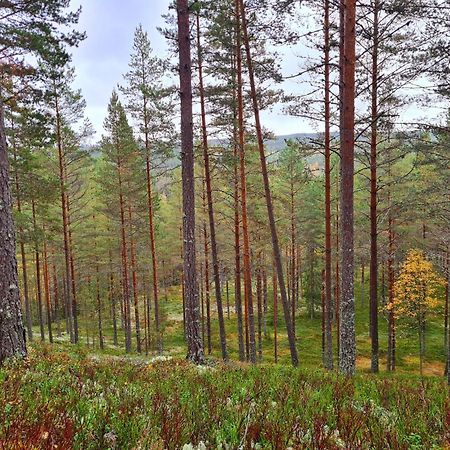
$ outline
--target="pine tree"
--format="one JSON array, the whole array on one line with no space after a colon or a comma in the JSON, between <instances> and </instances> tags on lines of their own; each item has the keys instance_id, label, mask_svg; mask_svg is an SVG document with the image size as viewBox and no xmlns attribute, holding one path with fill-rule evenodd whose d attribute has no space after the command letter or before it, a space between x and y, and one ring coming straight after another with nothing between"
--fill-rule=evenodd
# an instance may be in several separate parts
<instances>
[{"instance_id":1,"label":"pine tree","mask_svg":"<svg viewBox=\"0 0 450 450\"><path fill-rule=\"evenodd\" d=\"M130 270L129 255L130 243L127 230L127 219L129 203L129 188L131 181L132 169L137 158L137 147L132 130L128 122L124 108L121 103L116 92L114 90L108 108L108 115L104 122L104 126L107 133L102 139L101 150L104 155L106 175L102 177L104 185L104 191L107 195L116 194L115 202L118 207L119 215L115 217L119 225L119 230L121 254L122 287L126 352L131 351L131 311Z\"/></svg>"},{"instance_id":2,"label":"pine tree","mask_svg":"<svg viewBox=\"0 0 450 450\"><path fill-rule=\"evenodd\" d=\"M171 152L174 139L174 129L173 122L167 119L174 115L174 107L172 99L172 88L164 86L163 80L166 70L166 62L153 55L153 51L147 34L140 25L136 30L134 36L133 50L128 72L124 75L127 85L121 89L127 99L127 108L137 125L138 133L142 147L142 156L145 162L146 178L148 221L152 267L152 279L157 351L161 353L163 348L160 315L160 304L158 254L155 229L155 202L154 187L157 169L165 163Z\"/></svg>"},{"instance_id":3,"label":"pine tree","mask_svg":"<svg viewBox=\"0 0 450 450\"><path fill-rule=\"evenodd\" d=\"M204 361L204 354L200 328L199 293L196 271L195 224L195 195L194 172L193 131L191 57L189 8L187 0L177 0L178 31L179 67L181 106L181 142L183 194L183 245L185 302L186 334L188 349L187 359L199 364Z\"/></svg>"},{"instance_id":4,"label":"pine tree","mask_svg":"<svg viewBox=\"0 0 450 450\"><path fill-rule=\"evenodd\" d=\"M58 53L65 57L64 45L73 45L83 38L82 34L71 31L64 32L59 30L58 25L63 25L69 28L78 21L79 12L72 13L65 11L69 3L65 0L41 0L31 3L24 0L13 0L3 5L0 18L0 32L4 39L0 56L3 62L2 71L13 67L20 70L24 63L18 61L19 56L28 54L41 55L52 53ZM9 174L4 116L4 104L6 100L2 86L0 87L0 231L2 235L0 241L0 265L5 269L0 284L1 311L0 316L0 364L5 358L17 354L26 355L25 338L20 309L20 302L15 245L15 235L12 214L11 192L9 182Z\"/></svg>"}]
</instances>

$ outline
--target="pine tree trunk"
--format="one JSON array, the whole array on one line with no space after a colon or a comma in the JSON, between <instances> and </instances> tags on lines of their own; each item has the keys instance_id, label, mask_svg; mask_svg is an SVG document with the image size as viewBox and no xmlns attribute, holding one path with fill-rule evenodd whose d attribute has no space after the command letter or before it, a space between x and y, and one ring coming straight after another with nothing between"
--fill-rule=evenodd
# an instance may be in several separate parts
<instances>
[{"instance_id":1,"label":"pine tree trunk","mask_svg":"<svg viewBox=\"0 0 450 450\"><path fill-rule=\"evenodd\" d=\"M324 138L325 150L325 246L325 294L324 309L325 331L324 365L327 370L333 370L332 322L332 286L331 282L332 272L331 220L331 149L330 126L330 29L329 6L329 0L325 0L324 7L324 32L325 86L325 134Z\"/></svg>"},{"instance_id":2,"label":"pine tree trunk","mask_svg":"<svg viewBox=\"0 0 450 450\"><path fill-rule=\"evenodd\" d=\"M122 170L120 158L118 158L117 165L119 192L120 221L121 233L121 248L122 270L123 309L123 318L125 334L125 346L126 352L131 352L131 321L130 312L131 306L129 288L128 263L128 255L126 234L125 211L125 202L122 183L122 176L121 174Z\"/></svg>"},{"instance_id":3,"label":"pine tree trunk","mask_svg":"<svg viewBox=\"0 0 450 450\"><path fill-rule=\"evenodd\" d=\"M291 217L291 243L290 266L290 278L291 308L292 322L294 337L296 333L295 321L296 321L295 315L296 311L296 294L295 285L296 263L296 233L295 210L295 196L293 178L293 174L291 174L290 197L290 205L291 209L290 213Z\"/></svg>"},{"instance_id":4,"label":"pine tree trunk","mask_svg":"<svg viewBox=\"0 0 450 450\"><path fill-rule=\"evenodd\" d=\"M315 282L314 277L315 259L315 255L314 248L310 246L310 263L309 272L310 270L309 280L310 302L309 300L310 318L311 320L315 318Z\"/></svg>"},{"instance_id":5,"label":"pine tree trunk","mask_svg":"<svg viewBox=\"0 0 450 450\"><path fill-rule=\"evenodd\" d=\"M209 227L211 243L211 249L213 268L213 273L215 289L215 294L217 307L222 358L224 361L228 361L225 325L223 311L220 281L219 265L214 214L211 177L206 117L205 97L204 90L200 29L200 21L198 13L197 16L197 35L198 63L199 86L202 132L202 141L206 191L209 223Z\"/></svg>"},{"instance_id":6,"label":"pine tree trunk","mask_svg":"<svg viewBox=\"0 0 450 450\"><path fill-rule=\"evenodd\" d=\"M378 20L379 0L374 0L373 21L372 77L371 90L371 133L370 156L370 325L371 347L371 369L372 373L378 373L379 369L378 342L378 247L377 240L378 234L377 223L378 215L377 211L378 195L377 170L377 133L378 111Z\"/></svg>"},{"instance_id":7,"label":"pine tree trunk","mask_svg":"<svg viewBox=\"0 0 450 450\"><path fill-rule=\"evenodd\" d=\"M267 168L262 131L260 120L257 93L250 47L245 10L244 0L239 0L242 23L243 38L247 59L247 65L250 82L252 102L254 112L256 129L262 174L270 228L271 232L273 250L283 308L291 355L291 359L293 366L298 366L298 357L295 342L295 337L293 329L293 324L290 312L283 272L281 254L276 227Z\"/></svg>"},{"instance_id":8,"label":"pine tree trunk","mask_svg":"<svg viewBox=\"0 0 450 450\"><path fill-rule=\"evenodd\" d=\"M99 343L100 349L103 350L104 348L103 319L102 321L102 305L100 287L100 278L99 263L98 256L96 256L95 266L96 276L96 290L97 312L98 323ZM96 242L95 245L96 248Z\"/></svg>"},{"instance_id":9,"label":"pine tree trunk","mask_svg":"<svg viewBox=\"0 0 450 450\"><path fill-rule=\"evenodd\" d=\"M450 274L449 270L450 266L449 250L447 246L445 261L446 273L445 297L445 305L447 321L446 336L446 347L445 349L447 358L446 365L446 369L447 381L450 386L450 329L448 316L449 306L449 294Z\"/></svg>"},{"instance_id":10,"label":"pine tree trunk","mask_svg":"<svg viewBox=\"0 0 450 450\"><path fill-rule=\"evenodd\" d=\"M449 350L450 346L449 324L449 282L450 278L449 267L449 250L447 246L445 257L445 270L444 272L446 277L445 288L444 327L444 331L445 335L444 340L444 352L446 352L447 356L446 366L445 373L448 377L449 383L450 385L449 367L450 369L450 354Z\"/></svg>"},{"instance_id":11,"label":"pine tree trunk","mask_svg":"<svg viewBox=\"0 0 450 450\"><path fill-rule=\"evenodd\" d=\"M67 213L68 227L69 247L70 265L71 276L72 290L72 303L71 307L73 319L74 340L77 344L78 341L78 333L79 335L78 326L78 314L77 297L76 282L75 269L74 250L73 246L71 225L70 204L70 200L68 196L66 196Z\"/></svg>"},{"instance_id":12,"label":"pine tree trunk","mask_svg":"<svg viewBox=\"0 0 450 450\"><path fill-rule=\"evenodd\" d=\"M229 321L231 319L230 310L230 305L229 288L229 283L228 276L227 274L226 285L226 299L227 313L227 317Z\"/></svg>"},{"instance_id":13,"label":"pine tree trunk","mask_svg":"<svg viewBox=\"0 0 450 450\"><path fill-rule=\"evenodd\" d=\"M156 344L158 354L161 354L163 350L163 345L160 320L159 293L158 257L157 257L154 221L154 211L153 202L150 155L150 146L148 132L145 132L145 139L147 155L146 160L146 170L147 192L147 199L149 222L149 229L152 263L153 285L153 297L155 322ZM147 125L147 111L146 114L146 123Z\"/></svg>"},{"instance_id":14,"label":"pine tree trunk","mask_svg":"<svg viewBox=\"0 0 450 450\"><path fill-rule=\"evenodd\" d=\"M240 9L239 0L236 0L236 14L238 18L238 22L236 34L237 40L237 59L238 111L239 144L240 164L240 179L241 197L242 219L243 253L244 283L244 295L247 357L251 363L256 363L256 354L255 333L253 309L253 299L251 269L249 233L247 211L247 191L246 176L245 153L244 106L243 99L242 61L241 52L241 29L239 25L239 20L243 11Z\"/></svg>"},{"instance_id":15,"label":"pine tree trunk","mask_svg":"<svg viewBox=\"0 0 450 450\"><path fill-rule=\"evenodd\" d=\"M73 309L73 288L71 268L70 257L70 251L67 208L66 179L65 176L65 162L62 138L62 128L59 102L59 98L55 87L55 103L56 125L56 140L58 153L59 173L60 192L63 235L64 257L65 265L66 291L67 296L65 304L69 307L66 309L67 321L69 328L70 339L71 343L76 343L74 324L75 316L76 313Z\"/></svg>"},{"instance_id":16,"label":"pine tree trunk","mask_svg":"<svg viewBox=\"0 0 450 450\"><path fill-rule=\"evenodd\" d=\"M274 263L273 270L272 278L273 284L273 316L274 338L274 360L276 364L278 361L278 292L277 279L275 265Z\"/></svg>"},{"instance_id":17,"label":"pine tree trunk","mask_svg":"<svg viewBox=\"0 0 450 450\"><path fill-rule=\"evenodd\" d=\"M109 254L109 273L110 271L109 280L109 296L111 307L111 311L113 330L113 345L118 346L117 318L116 296L115 287L115 282L113 269L112 264L112 253L110 249Z\"/></svg>"},{"instance_id":18,"label":"pine tree trunk","mask_svg":"<svg viewBox=\"0 0 450 450\"><path fill-rule=\"evenodd\" d=\"M337 350L336 354L337 358L337 363L339 366L340 344L340 240L339 235L340 231L339 218L340 213L339 206L339 181L340 177L337 175L336 186L336 214L335 218L336 222L335 236L336 244L335 281L335 312L336 334L336 346Z\"/></svg>"},{"instance_id":19,"label":"pine tree trunk","mask_svg":"<svg viewBox=\"0 0 450 450\"><path fill-rule=\"evenodd\" d=\"M389 185L387 194L388 210L388 238L389 242L388 247L388 259L387 263L388 281L388 303L389 307L388 316L388 340L387 367L388 371L394 371L396 364L396 340L395 335L396 331L394 301L394 281L395 275L394 271L395 241L395 222L393 214L393 208L391 190ZM387 175L390 179L391 173L391 165L389 162ZM382 283L383 297L383 303L384 301L384 278ZM383 279L384 277L384 263L383 265Z\"/></svg>"},{"instance_id":20,"label":"pine tree trunk","mask_svg":"<svg viewBox=\"0 0 450 450\"><path fill-rule=\"evenodd\" d=\"M197 364L204 363L204 353L200 327L199 290L196 275L195 219L195 191L194 168L193 133L192 88L189 9L187 0L177 0L179 60L181 108L181 142L183 198L183 243L185 300L186 334L188 349L187 358Z\"/></svg>"},{"instance_id":21,"label":"pine tree trunk","mask_svg":"<svg viewBox=\"0 0 450 450\"><path fill-rule=\"evenodd\" d=\"M55 320L57 328L57 335L59 339L61 336L61 329L60 312L59 295L58 282L56 268L55 264L52 265L53 273L53 288L54 302L55 316Z\"/></svg>"},{"instance_id":22,"label":"pine tree trunk","mask_svg":"<svg viewBox=\"0 0 450 450\"><path fill-rule=\"evenodd\" d=\"M321 272L321 308L322 312L321 316L322 334L322 360L325 367L326 365L326 361L325 350L326 346L325 337L326 317L325 294L325 272L324 268Z\"/></svg>"},{"instance_id":23,"label":"pine tree trunk","mask_svg":"<svg viewBox=\"0 0 450 450\"><path fill-rule=\"evenodd\" d=\"M263 327L264 337L267 338L268 336L267 322L268 304L268 294L267 277L267 273L265 268L264 267L262 275L263 297Z\"/></svg>"},{"instance_id":24,"label":"pine tree trunk","mask_svg":"<svg viewBox=\"0 0 450 450\"><path fill-rule=\"evenodd\" d=\"M144 293L143 297L144 305L144 322L143 326L144 332L144 347L145 355L147 356L149 352L148 329L148 321L150 318L148 312L148 304L150 300L147 289L147 285L145 279L145 274L143 277L143 285Z\"/></svg>"},{"instance_id":25,"label":"pine tree trunk","mask_svg":"<svg viewBox=\"0 0 450 450\"><path fill-rule=\"evenodd\" d=\"M347 375L353 375L356 367L355 316L354 309L354 204L353 197L354 175L354 135L355 113L355 36L356 0L345 0L344 29L343 88L342 107L341 152L341 228L342 232L341 247L341 267L342 297L340 303L340 353L339 364L340 372Z\"/></svg>"},{"instance_id":26,"label":"pine tree trunk","mask_svg":"<svg viewBox=\"0 0 450 450\"><path fill-rule=\"evenodd\" d=\"M45 341L44 322L43 311L42 296L41 277L41 273L40 252L37 239L36 207L35 202L33 198L32 203L32 212L33 228L35 236L35 258L36 280L36 291L38 306L38 314L40 330L41 341Z\"/></svg>"},{"instance_id":27,"label":"pine tree trunk","mask_svg":"<svg viewBox=\"0 0 450 450\"><path fill-rule=\"evenodd\" d=\"M205 302L204 277L204 273L203 264L204 263L200 262L200 293L201 315L201 323L202 341L206 343L205 333L206 329L205 318Z\"/></svg>"},{"instance_id":28,"label":"pine tree trunk","mask_svg":"<svg viewBox=\"0 0 450 450\"><path fill-rule=\"evenodd\" d=\"M134 304L135 320L137 352L141 353L142 350L141 345L141 336L140 317L138 293L137 271L136 250L135 239L134 241L132 222L132 211L130 203L128 206L129 224L130 242L131 264L132 277L133 295Z\"/></svg>"},{"instance_id":29,"label":"pine tree trunk","mask_svg":"<svg viewBox=\"0 0 450 450\"><path fill-rule=\"evenodd\" d=\"M47 245L46 240L44 240L44 280L45 298L46 302L47 324L49 339L49 343L53 343L52 321L51 310L50 286L49 267L48 258Z\"/></svg>"},{"instance_id":30,"label":"pine tree trunk","mask_svg":"<svg viewBox=\"0 0 450 450\"><path fill-rule=\"evenodd\" d=\"M32 319L31 306L29 295L28 280L27 267L27 263L24 239L23 234L23 228L19 226L18 235L19 233L20 246L21 260L22 266L23 288L23 293L25 308L25 314L28 340L33 341ZM16 168L14 175L15 180L17 209L20 215L22 211L21 195L18 169ZM17 164L17 157L15 145L13 142L13 154L14 160Z\"/></svg>"},{"instance_id":31,"label":"pine tree trunk","mask_svg":"<svg viewBox=\"0 0 450 450\"><path fill-rule=\"evenodd\" d=\"M4 119L4 110L3 103L0 97L0 266L2 270L2 276L0 276L0 366L6 358L17 355L26 356L27 352L25 338L25 332L22 321L16 254L14 225L12 215L12 201L9 180L9 169Z\"/></svg>"},{"instance_id":32,"label":"pine tree trunk","mask_svg":"<svg viewBox=\"0 0 450 450\"><path fill-rule=\"evenodd\" d=\"M237 116L240 114L235 110L234 131L234 240L235 262L235 304L237 320L238 338L239 358L240 362L245 360L244 332L243 323L242 299L241 282L241 253L240 230L240 214L239 216L240 198L239 169L239 147L240 133L238 138L238 123ZM236 89L234 94L235 98L234 104L237 104L237 94ZM240 48L237 46L237 52L240 52ZM233 73L238 72L235 69Z\"/></svg>"},{"instance_id":33,"label":"pine tree trunk","mask_svg":"<svg viewBox=\"0 0 450 450\"><path fill-rule=\"evenodd\" d=\"M257 324L258 334L258 357L259 361L262 361L262 288L261 265L261 258L259 258L259 264L257 270Z\"/></svg>"},{"instance_id":34,"label":"pine tree trunk","mask_svg":"<svg viewBox=\"0 0 450 450\"><path fill-rule=\"evenodd\" d=\"M205 291L206 313L206 319L207 341L207 347L209 356L212 352L211 331L211 317L210 294L210 290L209 267L209 243L206 222L203 222L204 253L205 281ZM205 193L204 186L203 187L203 193ZM205 211L205 202L203 205ZM204 194L203 196L203 200L205 200Z\"/></svg>"},{"instance_id":35,"label":"pine tree trunk","mask_svg":"<svg viewBox=\"0 0 450 450\"><path fill-rule=\"evenodd\" d=\"M300 247L301 246L297 245L296 250L296 260L295 281L296 286L295 290L296 292L296 296L295 303L296 309L298 309L300 303L301 297L301 252Z\"/></svg>"}]
</instances>

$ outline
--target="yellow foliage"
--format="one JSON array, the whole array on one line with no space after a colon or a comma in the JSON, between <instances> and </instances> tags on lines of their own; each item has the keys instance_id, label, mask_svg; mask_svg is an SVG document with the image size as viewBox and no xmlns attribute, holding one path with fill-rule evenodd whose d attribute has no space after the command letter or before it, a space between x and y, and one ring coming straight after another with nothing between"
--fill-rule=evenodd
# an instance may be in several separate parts
<instances>
[{"instance_id":1,"label":"yellow foliage","mask_svg":"<svg viewBox=\"0 0 450 450\"><path fill-rule=\"evenodd\" d=\"M410 250L400 270L400 272L394 284L394 299L392 304L388 305L388 309L393 309L396 318L412 318L421 321L425 318L425 314L439 306L438 288L444 284L444 280L434 271L432 263L425 258L423 252L416 250Z\"/></svg>"}]
</instances>

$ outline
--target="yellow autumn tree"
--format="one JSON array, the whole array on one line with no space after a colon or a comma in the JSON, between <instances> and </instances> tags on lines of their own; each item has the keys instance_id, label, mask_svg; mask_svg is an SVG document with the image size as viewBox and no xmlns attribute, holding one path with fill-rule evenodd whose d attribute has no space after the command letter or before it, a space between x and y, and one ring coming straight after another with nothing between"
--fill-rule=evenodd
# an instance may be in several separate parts
<instances>
[{"instance_id":1,"label":"yellow autumn tree","mask_svg":"<svg viewBox=\"0 0 450 450\"><path fill-rule=\"evenodd\" d=\"M434 271L432 263L425 258L423 252L416 250L410 250L407 255L394 284L394 301L386 307L393 310L395 318L406 322L414 329L418 331L419 344L420 372L422 375L423 369L423 363L425 348L425 325L428 314L439 306L439 286L443 285L443 281L439 275Z\"/></svg>"}]
</instances>

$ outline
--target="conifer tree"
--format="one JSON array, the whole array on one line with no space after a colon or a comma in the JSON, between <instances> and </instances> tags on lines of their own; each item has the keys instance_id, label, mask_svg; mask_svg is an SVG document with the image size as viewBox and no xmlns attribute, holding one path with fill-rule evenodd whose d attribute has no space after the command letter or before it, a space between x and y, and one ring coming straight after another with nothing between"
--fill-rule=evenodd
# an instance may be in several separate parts
<instances>
[{"instance_id":1,"label":"conifer tree","mask_svg":"<svg viewBox=\"0 0 450 450\"><path fill-rule=\"evenodd\" d=\"M183 241L184 271L186 334L188 349L187 358L198 364L203 362L204 354L200 326L199 293L196 271L195 224L195 193L194 170L193 133L193 124L191 58L190 27L190 12L187 0L177 0L178 34L179 68L181 107L181 141L183 196Z\"/></svg>"},{"instance_id":2,"label":"conifer tree","mask_svg":"<svg viewBox=\"0 0 450 450\"><path fill-rule=\"evenodd\" d=\"M20 56L31 54L39 56L58 53L63 57L68 57L63 47L77 44L84 35L70 30L71 26L78 22L79 12L67 12L69 1L65 0L39 0L35 2L29 2L25 0L12 0L2 5L0 16L0 33L3 39L0 55L2 61L1 72L12 69L19 72L25 64ZM4 116L4 103L8 100L4 95L4 90L0 84L0 231L1 235L0 244L0 266L4 268L4 274L0 281L0 297L1 301L0 316L0 365L6 357L17 354L26 355L25 339L20 308L20 302L15 245L15 234L12 216L11 190L9 183L9 174ZM65 29L69 31L59 31Z\"/></svg>"},{"instance_id":3,"label":"conifer tree","mask_svg":"<svg viewBox=\"0 0 450 450\"><path fill-rule=\"evenodd\" d=\"M152 265L152 279L157 351L161 353L163 348L161 326L159 298L160 300L159 281L158 252L155 228L155 201L154 186L158 168L164 165L172 150L175 132L173 123L170 119L174 113L174 105L172 99L173 89L164 85L163 81L167 65L165 61L153 55L153 51L147 34L140 25L136 30L134 36L133 50L129 66L129 70L124 77L127 84L121 89L127 98L127 107L137 126L142 152L142 157L145 163L149 236Z\"/></svg>"}]
</instances>

